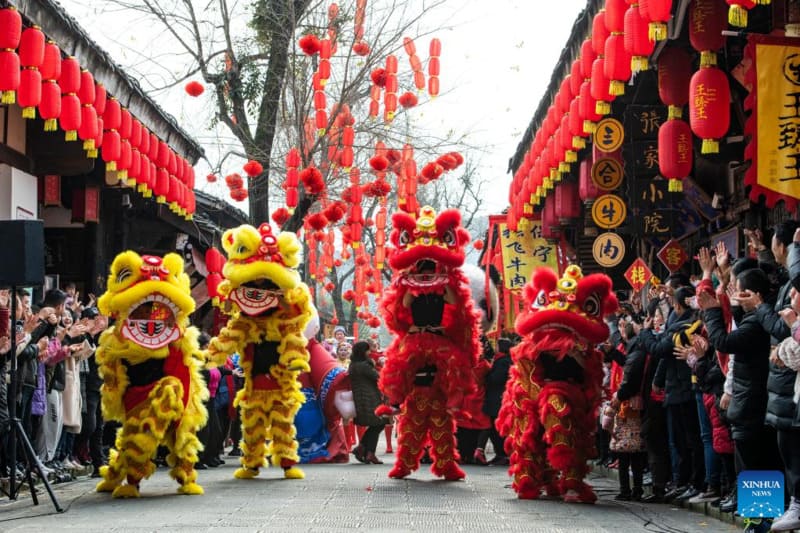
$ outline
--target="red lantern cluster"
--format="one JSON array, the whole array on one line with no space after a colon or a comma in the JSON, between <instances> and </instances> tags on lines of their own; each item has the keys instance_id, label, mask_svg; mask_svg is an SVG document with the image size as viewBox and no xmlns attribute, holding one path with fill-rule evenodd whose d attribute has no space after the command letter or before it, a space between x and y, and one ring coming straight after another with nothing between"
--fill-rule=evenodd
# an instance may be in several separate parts
<instances>
[{"instance_id":1,"label":"red lantern cluster","mask_svg":"<svg viewBox=\"0 0 800 533\"><path fill-rule=\"evenodd\" d=\"M414 85L419 92L424 91L426 86L426 82L421 61L416 52L416 47L412 38L405 37L403 40L405 50L409 57L409 63L413 73Z\"/></svg>"},{"instance_id":2,"label":"red lantern cluster","mask_svg":"<svg viewBox=\"0 0 800 533\"><path fill-rule=\"evenodd\" d=\"M44 60L45 36L38 26L32 26L22 31L19 47L19 55L21 67L19 87L17 93L17 103L22 109L22 116L27 119L35 119L36 109L41 103L41 84L42 78L40 68Z\"/></svg>"},{"instance_id":3,"label":"red lantern cluster","mask_svg":"<svg viewBox=\"0 0 800 533\"><path fill-rule=\"evenodd\" d=\"M436 38L431 40L429 48L429 55L428 72L429 76L428 85L428 91L430 96L434 98L439 95L440 87L439 79L440 71L441 42Z\"/></svg>"},{"instance_id":4,"label":"red lantern cluster","mask_svg":"<svg viewBox=\"0 0 800 533\"><path fill-rule=\"evenodd\" d=\"M284 185L286 200L286 204L289 214L293 214L299 199L298 187L299 181L299 167L301 163L300 153L294 146L287 154L285 159L286 169L286 177Z\"/></svg>"},{"instance_id":5,"label":"red lantern cluster","mask_svg":"<svg viewBox=\"0 0 800 533\"><path fill-rule=\"evenodd\" d=\"M16 93L20 84L20 58L17 54L16 50L20 44L22 33L22 18L15 7L7 7L0 10L0 104L7 105L16 103Z\"/></svg>"}]
</instances>

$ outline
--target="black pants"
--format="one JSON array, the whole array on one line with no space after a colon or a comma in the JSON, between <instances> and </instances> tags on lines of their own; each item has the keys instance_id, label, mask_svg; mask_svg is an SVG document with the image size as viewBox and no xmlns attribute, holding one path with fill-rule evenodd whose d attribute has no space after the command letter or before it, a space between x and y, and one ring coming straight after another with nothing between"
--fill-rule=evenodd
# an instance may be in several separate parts
<instances>
[{"instance_id":1,"label":"black pants","mask_svg":"<svg viewBox=\"0 0 800 533\"><path fill-rule=\"evenodd\" d=\"M102 416L101 401L101 396L99 391L86 390L86 400L87 404L86 409L82 416L82 428L76 442L76 449L81 449L85 446L88 446L89 456L93 465L97 470L104 462L102 450L102 445L104 429L104 421Z\"/></svg>"},{"instance_id":2,"label":"black pants","mask_svg":"<svg viewBox=\"0 0 800 533\"><path fill-rule=\"evenodd\" d=\"M660 401L648 400L642 431L646 445L648 461L653 480L653 492L663 496L667 482L671 479L670 457L668 443L668 433L665 408Z\"/></svg>"},{"instance_id":3,"label":"black pants","mask_svg":"<svg viewBox=\"0 0 800 533\"><path fill-rule=\"evenodd\" d=\"M777 442L781 457L785 465L786 485L788 494L798 500L800 500L800 428L792 428L794 429L780 430L777 431Z\"/></svg>"},{"instance_id":4,"label":"black pants","mask_svg":"<svg viewBox=\"0 0 800 533\"><path fill-rule=\"evenodd\" d=\"M221 428L216 409L214 409L214 399L212 398L204 403L208 413L208 419L206 424L198 433L198 437L204 445L204 449L200 456L200 460L205 463L209 463L210 460L218 458L222 450L222 443Z\"/></svg>"},{"instance_id":5,"label":"black pants","mask_svg":"<svg viewBox=\"0 0 800 533\"><path fill-rule=\"evenodd\" d=\"M464 462L472 462L473 457L477 446L479 434L481 433L482 429L477 429L458 427L456 433L457 447L460 456Z\"/></svg>"},{"instance_id":6,"label":"black pants","mask_svg":"<svg viewBox=\"0 0 800 533\"><path fill-rule=\"evenodd\" d=\"M704 449L700 434L700 428L696 401L693 399L679 404L671 405L667 407L671 414L673 425L675 443L679 456L679 472L678 481L680 486L690 484L698 490L703 490L705 483L705 468Z\"/></svg>"},{"instance_id":7,"label":"black pants","mask_svg":"<svg viewBox=\"0 0 800 533\"><path fill-rule=\"evenodd\" d=\"M778 449L776 432L772 427L764 426L751 437L743 438L735 438L735 465L737 474L745 470L783 470L783 464Z\"/></svg>"},{"instance_id":8,"label":"black pants","mask_svg":"<svg viewBox=\"0 0 800 533\"><path fill-rule=\"evenodd\" d=\"M724 475L724 482L722 485L723 493L729 493L736 490L737 482L734 455L735 454L723 453L718 454L720 459L722 468L722 472Z\"/></svg>"},{"instance_id":9,"label":"black pants","mask_svg":"<svg viewBox=\"0 0 800 533\"><path fill-rule=\"evenodd\" d=\"M370 452L374 454L376 450L380 435L386 424L378 424L380 425L368 426L360 440L360 445L364 451L365 454Z\"/></svg>"},{"instance_id":10,"label":"black pants","mask_svg":"<svg viewBox=\"0 0 800 533\"><path fill-rule=\"evenodd\" d=\"M495 453L495 458L501 458L507 455L504 449L504 445L505 439L500 435L495 426L496 418L490 418L490 428L482 430L478 436L477 443L477 448L485 449L487 442L491 440Z\"/></svg>"},{"instance_id":11,"label":"black pants","mask_svg":"<svg viewBox=\"0 0 800 533\"><path fill-rule=\"evenodd\" d=\"M631 494L629 467L632 471L633 477L633 491L641 496L643 489L643 474L646 462L646 454L643 452L627 453L615 452L619 462L618 475L619 473L620 492L624 494Z\"/></svg>"}]
</instances>

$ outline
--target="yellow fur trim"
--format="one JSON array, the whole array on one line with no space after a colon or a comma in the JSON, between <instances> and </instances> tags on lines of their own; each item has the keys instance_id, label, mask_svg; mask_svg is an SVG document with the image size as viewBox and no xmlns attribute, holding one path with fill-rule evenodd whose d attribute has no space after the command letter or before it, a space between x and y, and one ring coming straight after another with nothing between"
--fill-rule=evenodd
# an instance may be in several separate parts
<instances>
[{"instance_id":1,"label":"yellow fur trim","mask_svg":"<svg viewBox=\"0 0 800 533\"><path fill-rule=\"evenodd\" d=\"M305 474L301 469L297 467L292 467L284 470L284 477L287 479L305 479Z\"/></svg>"}]
</instances>

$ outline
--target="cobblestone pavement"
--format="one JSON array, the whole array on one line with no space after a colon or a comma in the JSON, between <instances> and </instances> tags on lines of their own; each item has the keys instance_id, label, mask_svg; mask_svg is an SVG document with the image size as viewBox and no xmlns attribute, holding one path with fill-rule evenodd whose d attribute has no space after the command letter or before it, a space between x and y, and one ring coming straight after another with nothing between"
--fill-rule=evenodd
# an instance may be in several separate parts
<instances>
[{"instance_id":1,"label":"cobblestone pavement","mask_svg":"<svg viewBox=\"0 0 800 533\"><path fill-rule=\"evenodd\" d=\"M94 493L95 480L85 479L54 487L66 513L57 515L46 493L40 495L40 506L33 506L27 494L16 502L0 499L0 531L17 533L62 531L99 532L201 532L205 531L344 532L354 531L393 532L515 531L536 533L633 532L734 532L736 527L699 514L662 505L623 504L612 501L617 486L610 480L593 474L591 481L601 498L596 505L565 504L558 501L523 501L515 498L504 468L467 466L467 481L452 483L435 480L425 465L409 479L400 481L387 478L391 457L384 455L385 465L305 465L306 480L297 481L282 480L280 469L266 468L256 480L235 480L232 476L237 459L226 457L227 465L199 472L199 481L207 493L202 496L182 496L175 492L176 486L163 467L142 484L142 498L137 500L112 500L109 494Z\"/></svg>"}]
</instances>

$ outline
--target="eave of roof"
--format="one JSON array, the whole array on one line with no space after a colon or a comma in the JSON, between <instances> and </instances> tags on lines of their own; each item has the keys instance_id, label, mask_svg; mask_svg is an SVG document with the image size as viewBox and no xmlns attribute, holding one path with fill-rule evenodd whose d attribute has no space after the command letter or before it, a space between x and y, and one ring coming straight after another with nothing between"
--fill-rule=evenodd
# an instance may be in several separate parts
<instances>
[{"instance_id":1,"label":"eave of roof","mask_svg":"<svg viewBox=\"0 0 800 533\"><path fill-rule=\"evenodd\" d=\"M189 134L178 125L177 121L150 98L143 90L137 80L133 78L90 38L84 29L55 0L15 0L10 4L15 6L27 21L39 26L48 37L58 44L62 51L76 57L82 66L89 70L97 81L103 83L109 94L114 96L153 132L189 161L193 166L204 154L204 150Z\"/></svg>"}]
</instances>

